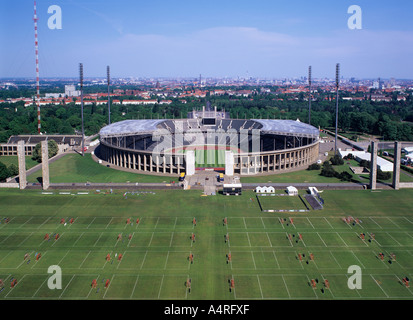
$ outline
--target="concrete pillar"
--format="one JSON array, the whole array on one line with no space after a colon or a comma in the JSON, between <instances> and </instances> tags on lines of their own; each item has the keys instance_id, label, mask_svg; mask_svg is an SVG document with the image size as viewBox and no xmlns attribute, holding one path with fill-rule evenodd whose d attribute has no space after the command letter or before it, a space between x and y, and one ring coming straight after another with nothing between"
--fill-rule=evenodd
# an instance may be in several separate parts
<instances>
[{"instance_id":1,"label":"concrete pillar","mask_svg":"<svg viewBox=\"0 0 413 320\"><path fill-rule=\"evenodd\" d=\"M229 176L233 176L234 174L234 157L232 152L230 151L225 151L225 175Z\"/></svg>"},{"instance_id":2,"label":"concrete pillar","mask_svg":"<svg viewBox=\"0 0 413 320\"><path fill-rule=\"evenodd\" d=\"M18 146L17 148L18 152L18 156L19 176L19 188L21 189L25 189L27 185L26 171L25 154L25 145L23 140L18 142Z\"/></svg>"},{"instance_id":3,"label":"concrete pillar","mask_svg":"<svg viewBox=\"0 0 413 320\"><path fill-rule=\"evenodd\" d=\"M159 161L160 163L159 159L159 155L156 155L156 172L159 173Z\"/></svg>"},{"instance_id":4,"label":"concrete pillar","mask_svg":"<svg viewBox=\"0 0 413 320\"><path fill-rule=\"evenodd\" d=\"M181 172L180 171L180 164L181 166L180 162L180 158L179 155L177 155L175 156L177 165L177 172L179 176Z\"/></svg>"},{"instance_id":5,"label":"concrete pillar","mask_svg":"<svg viewBox=\"0 0 413 320\"><path fill-rule=\"evenodd\" d=\"M45 140L41 142L42 165L42 185L44 190L46 190L48 189L50 184L49 177L49 167L48 148L48 141Z\"/></svg>"},{"instance_id":6,"label":"concrete pillar","mask_svg":"<svg viewBox=\"0 0 413 320\"><path fill-rule=\"evenodd\" d=\"M195 152L192 150L190 150L186 152L186 175L190 176L195 174Z\"/></svg>"},{"instance_id":7,"label":"concrete pillar","mask_svg":"<svg viewBox=\"0 0 413 320\"><path fill-rule=\"evenodd\" d=\"M376 188L377 168L377 145L375 142L371 142L371 146L370 150L371 154L370 173L370 188L371 190L375 190Z\"/></svg>"},{"instance_id":8,"label":"concrete pillar","mask_svg":"<svg viewBox=\"0 0 413 320\"><path fill-rule=\"evenodd\" d=\"M394 156L393 175L393 188L397 190L399 189L400 179L400 172L401 152L401 143L397 141L394 144Z\"/></svg>"}]
</instances>

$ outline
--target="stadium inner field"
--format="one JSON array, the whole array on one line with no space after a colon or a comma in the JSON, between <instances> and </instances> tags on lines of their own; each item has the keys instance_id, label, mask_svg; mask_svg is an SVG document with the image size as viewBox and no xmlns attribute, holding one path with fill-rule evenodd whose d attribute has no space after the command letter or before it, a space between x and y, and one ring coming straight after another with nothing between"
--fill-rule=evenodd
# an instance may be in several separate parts
<instances>
[{"instance_id":1,"label":"stadium inner field","mask_svg":"<svg viewBox=\"0 0 413 320\"><path fill-rule=\"evenodd\" d=\"M214 145L204 145L200 146L195 146L180 148L176 148L166 151L177 153L184 153L189 150L193 150L195 153L195 167L200 168L225 168L225 151L230 150L236 153L241 152L238 148L226 146Z\"/></svg>"},{"instance_id":2,"label":"stadium inner field","mask_svg":"<svg viewBox=\"0 0 413 320\"><path fill-rule=\"evenodd\" d=\"M127 192L118 190L111 193L105 190L80 191L0 190L0 278L4 282L0 292L0 299L171 299L175 300L300 299L413 299L413 289L402 280L413 276L413 190L351 191L323 191L324 209L304 212L261 212L254 191L244 191L241 196L201 196L203 192L195 190L181 191L159 190ZM60 266L62 273L61 289L50 289L47 284L54 273L48 273L49 266ZM361 268L361 289L349 289L348 282L354 274L347 269L354 265ZM275 209L278 199L291 197L267 197ZM292 203L304 207L299 199ZM92 280L96 280L96 286L92 287ZM44 239L47 233L51 240ZM191 280L189 290L187 279Z\"/></svg>"}]
</instances>

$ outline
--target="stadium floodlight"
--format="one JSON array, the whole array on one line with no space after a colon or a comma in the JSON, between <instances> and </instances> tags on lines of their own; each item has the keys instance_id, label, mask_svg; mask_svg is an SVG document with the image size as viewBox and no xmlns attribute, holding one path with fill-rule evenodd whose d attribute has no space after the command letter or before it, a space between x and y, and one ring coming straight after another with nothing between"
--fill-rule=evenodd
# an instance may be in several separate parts
<instances>
[{"instance_id":1,"label":"stadium floodlight","mask_svg":"<svg viewBox=\"0 0 413 320\"><path fill-rule=\"evenodd\" d=\"M311 66L309 66L308 71L308 75L309 91L309 108L308 123L311 124L311 101L312 97L311 92L311 83L312 85L311 72L312 74Z\"/></svg>"},{"instance_id":2,"label":"stadium floodlight","mask_svg":"<svg viewBox=\"0 0 413 320\"><path fill-rule=\"evenodd\" d=\"M107 78L108 100L108 124L111 124L111 120L110 118L111 114L110 109L110 68L111 67L107 66Z\"/></svg>"},{"instance_id":3,"label":"stadium floodlight","mask_svg":"<svg viewBox=\"0 0 413 320\"><path fill-rule=\"evenodd\" d=\"M79 64L80 82L81 100L81 114L82 132L82 156L84 156L84 127L83 104L84 106L83 101L83 64L81 63Z\"/></svg>"},{"instance_id":4,"label":"stadium floodlight","mask_svg":"<svg viewBox=\"0 0 413 320\"><path fill-rule=\"evenodd\" d=\"M338 94L340 82L339 78L340 70L340 65L338 62L336 65L336 111L335 130L335 155L337 155L337 141L338 123L338 104L339 94Z\"/></svg>"}]
</instances>

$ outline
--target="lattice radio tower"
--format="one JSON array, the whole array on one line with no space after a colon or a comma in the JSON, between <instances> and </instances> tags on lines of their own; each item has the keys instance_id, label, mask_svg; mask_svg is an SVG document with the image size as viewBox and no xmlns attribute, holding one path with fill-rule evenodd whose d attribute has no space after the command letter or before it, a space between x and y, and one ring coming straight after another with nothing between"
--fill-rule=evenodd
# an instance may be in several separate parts
<instances>
[{"instance_id":1,"label":"lattice radio tower","mask_svg":"<svg viewBox=\"0 0 413 320\"><path fill-rule=\"evenodd\" d=\"M41 126L40 105L40 94L39 73L39 68L38 47L38 34L37 21L38 21L36 9L36 1L34 1L34 16L33 21L34 19L35 40L35 48L36 68L36 91L37 89L36 96L37 111L38 127L38 134L42 133L41 132Z\"/></svg>"}]
</instances>

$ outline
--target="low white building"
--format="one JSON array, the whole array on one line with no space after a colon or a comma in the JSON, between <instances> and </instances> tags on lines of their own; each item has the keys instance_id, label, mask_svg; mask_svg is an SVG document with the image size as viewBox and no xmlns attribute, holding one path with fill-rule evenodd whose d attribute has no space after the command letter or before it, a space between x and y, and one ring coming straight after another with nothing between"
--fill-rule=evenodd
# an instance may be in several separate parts
<instances>
[{"instance_id":1,"label":"low white building","mask_svg":"<svg viewBox=\"0 0 413 320\"><path fill-rule=\"evenodd\" d=\"M339 150L339 152L342 158L346 157L348 154L352 154L356 161L361 162L359 161L363 160L371 161L371 153L363 151L347 151ZM393 172L393 163L385 159L378 156L377 159L377 165L380 169L381 171L386 172Z\"/></svg>"},{"instance_id":2,"label":"low white building","mask_svg":"<svg viewBox=\"0 0 413 320\"><path fill-rule=\"evenodd\" d=\"M294 186L291 186L287 187L287 194L290 196L296 196L298 195L298 191L297 188L293 187Z\"/></svg>"}]
</instances>

